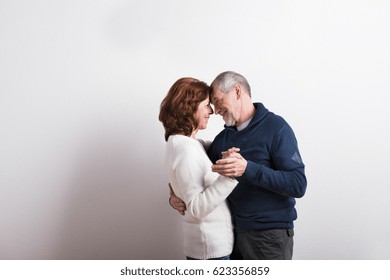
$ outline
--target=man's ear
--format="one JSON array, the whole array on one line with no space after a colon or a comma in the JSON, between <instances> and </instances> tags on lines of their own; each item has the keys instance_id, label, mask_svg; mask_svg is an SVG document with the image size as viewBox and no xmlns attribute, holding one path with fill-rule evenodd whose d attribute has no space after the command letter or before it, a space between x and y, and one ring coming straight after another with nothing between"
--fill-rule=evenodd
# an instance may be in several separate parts
<instances>
[{"instance_id":1,"label":"man's ear","mask_svg":"<svg viewBox=\"0 0 390 280\"><path fill-rule=\"evenodd\" d=\"M241 97L242 92L241 87L239 84L235 84L237 85L234 85L234 92L237 98L238 99L242 98Z\"/></svg>"}]
</instances>

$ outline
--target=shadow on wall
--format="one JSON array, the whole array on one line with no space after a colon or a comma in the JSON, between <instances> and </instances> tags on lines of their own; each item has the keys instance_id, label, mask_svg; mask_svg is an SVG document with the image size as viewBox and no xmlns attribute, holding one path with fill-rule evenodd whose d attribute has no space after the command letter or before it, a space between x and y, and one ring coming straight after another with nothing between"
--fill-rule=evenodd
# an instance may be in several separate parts
<instances>
[{"instance_id":1,"label":"shadow on wall","mask_svg":"<svg viewBox=\"0 0 390 280\"><path fill-rule=\"evenodd\" d=\"M142 135L132 123L121 127L113 125L88 132L78 153L71 182L68 187L67 195L64 199L63 227L61 231L57 248L53 255L53 259L175 259L182 258L181 253L180 220L168 204L168 190L162 167L163 145L160 154L156 155L156 144L162 136ZM154 149L147 149L148 145L153 145Z\"/></svg>"}]
</instances>

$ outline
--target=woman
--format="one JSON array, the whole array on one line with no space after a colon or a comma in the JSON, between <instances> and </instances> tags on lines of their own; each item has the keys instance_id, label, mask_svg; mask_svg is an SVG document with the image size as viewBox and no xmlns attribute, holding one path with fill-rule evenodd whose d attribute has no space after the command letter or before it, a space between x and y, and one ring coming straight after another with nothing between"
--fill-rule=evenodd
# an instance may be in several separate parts
<instances>
[{"instance_id":1,"label":"woman","mask_svg":"<svg viewBox=\"0 0 390 280\"><path fill-rule=\"evenodd\" d=\"M165 163L171 185L175 194L183 200L187 206L187 213L182 217L183 222L184 252L188 259L229 259L233 244L233 230L230 213L225 199L237 185L237 180L219 175L211 171L212 164L208 157L202 144L195 137L199 130L206 129L209 117L213 113L209 98L210 89L208 85L194 78L181 78L173 84L164 100L161 102L159 118L165 129L165 140L167 141Z\"/></svg>"}]
</instances>

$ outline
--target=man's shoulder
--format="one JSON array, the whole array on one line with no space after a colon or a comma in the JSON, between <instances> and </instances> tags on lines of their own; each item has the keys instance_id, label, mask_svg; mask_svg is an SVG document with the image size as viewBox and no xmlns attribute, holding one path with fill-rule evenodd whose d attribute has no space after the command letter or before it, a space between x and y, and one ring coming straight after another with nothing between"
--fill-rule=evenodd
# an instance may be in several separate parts
<instances>
[{"instance_id":1,"label":"man's shoulder","mask_svg":"<svg viewBox=\"0 0 390 280\"><path fill-rule=\"evenodd\" d=\"M273 123L274 124L278 124L283 126L283 125L287 124L286 120L283 117L272 112L269 112L268 117L267 115L267 119L268 121Z\"/></svg>"},{"instance_id":2,"label":"man's shoulder","mask_svg":"<svg viewBox=\"0 0 390 280\"><path fill-rule=\"evenodd\" d=\"M270 124L277 127L283 126L287 124L287 121L281 116L267 109L260 103L260 109L255 116L256 122L260 122L261 123L262 121Z\"/></svg>"}]
</instances>

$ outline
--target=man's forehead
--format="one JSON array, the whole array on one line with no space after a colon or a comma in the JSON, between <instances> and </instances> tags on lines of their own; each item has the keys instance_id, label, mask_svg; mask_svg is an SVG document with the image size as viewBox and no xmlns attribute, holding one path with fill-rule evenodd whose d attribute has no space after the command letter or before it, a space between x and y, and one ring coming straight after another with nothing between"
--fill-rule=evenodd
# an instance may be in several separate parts
<instances>
[{"instance_id":1,"label":"man's forehead","mask_svg":"<svg viewBox=\"0 0 390 280\"><path fill-rule=\"evenodd\" d=\"M218 89L214 89L211 94L211 99L217 99L221 97L221 95L222 97L224 93Z\"/></svg>"}]
</instances>

